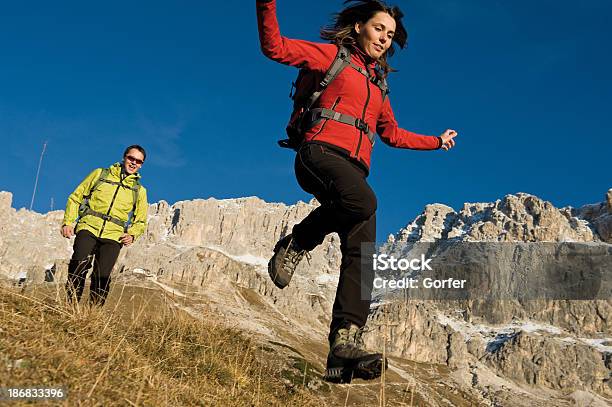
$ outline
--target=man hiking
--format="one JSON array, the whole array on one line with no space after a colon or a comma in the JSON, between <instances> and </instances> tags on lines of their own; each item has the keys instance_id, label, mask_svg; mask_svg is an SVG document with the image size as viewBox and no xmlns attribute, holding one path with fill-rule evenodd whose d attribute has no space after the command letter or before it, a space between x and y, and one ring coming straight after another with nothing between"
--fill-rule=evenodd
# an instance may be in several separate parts
<instances>
[{"instance_id":1,"label":"man hiking","mask_svg":"<svg viewBox=\"0 0 612 407\"><path fill-rule=\"evenodd\" d=\"M66 286L68 302L79 301L83 291L87 272L95 258L90 287L90 305L103 305L109 292L112 271L122 246L129 246L146 231L148 206L146 189L140 184L140 175L138 171L144 163L146 156L145 149L138 145L131 145L125 149L122 162L118 162L107 168L98 168L91 172L77 187L68 199L61 229L62 236L69 238L75 234L74 251L68 267L68 280Z\"/></svg>"},{"instance_id":2,"label":"man hiking","mask_svg":"<svg viewBox=\"0 0 612 407\"><path fill-rule=\"evenodd\" d=\"M427 136L414 133L399 127L391 107L386 80L388 73L392 71L387 59L394 54L393 42L403 49L407 40L407 33L401 21L403 14L398 7L391 7L378 0L348 0L346 8L335 15L331 24L321 30L321 38L329 43L322 43L282 37L277 20L275 0L256 0L260 44L264 54L275 61L301 69L296 86L296 95L301 93L300 85L308 75L313 75L315 87L310 95L303 95L302 102L294 98L294 115L298 120L298 126L288 125L289 138L284 145L296 148L295 172L298 183L303 190L314 195L321 205L293 228L292 233L278 241L268 267L270 276L277 287L284 288L290 281L294 272L304 255L322 243L327 234L335 232L340 236L342 257L339 282L333 307L329 336L329 350L325 379L334 382L350 381L352 377L371 379L378 377L386 363L381 354L368 351L364 346L361 335L369 313L373 280L372 272L361 268L362 243L375 244L377 199L366 179L370 170L370 157L376 133L387 144L394 147L418 150L448 150L454 146L457 132L449 129L438 136ZM295 108L301 102L301 110Z\"/></svg>"}]
</instances>

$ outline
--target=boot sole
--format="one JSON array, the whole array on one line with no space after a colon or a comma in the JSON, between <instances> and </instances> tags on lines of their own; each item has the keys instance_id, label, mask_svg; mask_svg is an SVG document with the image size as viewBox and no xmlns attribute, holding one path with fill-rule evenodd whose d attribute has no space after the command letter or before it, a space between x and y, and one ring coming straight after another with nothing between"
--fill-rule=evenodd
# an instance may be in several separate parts
<instances>
[{"instance_id":1,"label":"boot sole","mask_svg":"<svg viewBox=\"0 0 612 407\"><path fill-rule=\"evenodd\" d=\"M381 376L382 371L383 367L383 359L376 359L374 360L364 361L358 362L354 370L353 375L355 378L359 378L365 380L372 380L377 378Z\"/></svg>"},{"instance_id":2,"label":"boot sole","mask_svg":"<svg viewBox=\"0 0 612 407\"><path fill-rule=\"evenodd\" d=\"M270 278L276 287L280 289L284 289L288 284L282 284L277 280L278 276L278 274L277 272L275 277L273 274L275 274L272 272L270 264L268 264L268 273Z\"/></svg>"},{"instance_id":3,"label":"boot sole","mask_svg":"<svg viewBox=\"0 0 612 407\"><path fill-rule=\"evenodd\" d=\"M268 266L268 273L270 278L276 287L280 289L284 289L289 283L290 281L284 284L280 283L277 279L278 279L279 275L278 273L274 273L273 274L271 264L272 266L272 260L282 248L282 244L281 243L284 238L281 238L276 244L273 250L274 254L271 260L269 261Z\"/></svg>"},{"instance_id":4,"label":"boot sole","mask_svg":"<svg viewBox=\"0 0 612 407\"><path fill-rule=\"evenodd\" d=\"M365 380L372 380L381 376L383 365L383 359L374 359L372 360L359 361L353 366L347 366L335 367L326 369L325 376L322 378L326 381L334 383L351 383L352 379L357 378ZM385 368L388 368L388 363L385 359Z\"/></svg>"},{"instance_id":5,"label":"boot sole","mask_svg":"<svg viewBox=\"0 0 612 407\"><path fill-rule=\"evenodd\" d=\"M346 367L336 367L327 369L323 379L328 382L341 384L346 383L351 383L353 376L353 369Z\"/></svg>"}]
</instances>

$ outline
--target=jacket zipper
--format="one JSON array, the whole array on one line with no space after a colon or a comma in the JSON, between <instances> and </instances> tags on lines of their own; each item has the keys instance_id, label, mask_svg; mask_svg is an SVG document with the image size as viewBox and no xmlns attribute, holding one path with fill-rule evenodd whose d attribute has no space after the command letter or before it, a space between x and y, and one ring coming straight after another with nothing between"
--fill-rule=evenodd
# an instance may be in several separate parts
<instances>
[{"instance_id":1,"label":"jacket zipper","mask_svg":"<svg viewBox=\"0 0 612 407\"><path fill-rule=\"evenodd\" d=\"M324 128L326 124L329 119L325 119L325 120L319 131L316 132L310 140L313 140L321 133ZM341 99L341 96L339 96L334 103L331 108L331 110L334 110L339 103Z\"/></svg>"},{"instance_id":2,"label":"jacket zipper","mask_svg":"<svg viewBox=\"0 0 612 407\"><path fill-rule=\"evenodd\" d=\"M106 214L107 218L109 216L110 212L111 211L116 198L118 192L121 187L121 185L118 185L115 191L108 210ZM103 232L107 221L108 220L104 219L100 232L98 237L101 238Z\"/></svg>"},{"instance_id":3,"label":"jacket zipper","mask_svg":"<svg viewBox=\"0 0 612 407\"><path fill-rule=\"evenodd\" d=\"M362 115L362 119L361 117L362 122L365 122L365 115L370 98L370 81L368 77L365 77L366 81L367 91L367 96L365 104L363 110ZM359 140L355 154L355 157L358 158L363 136L363 130L360 130ZM366 70L369 74L369 71L366 65Z\"/></svg>"}]
</instances>

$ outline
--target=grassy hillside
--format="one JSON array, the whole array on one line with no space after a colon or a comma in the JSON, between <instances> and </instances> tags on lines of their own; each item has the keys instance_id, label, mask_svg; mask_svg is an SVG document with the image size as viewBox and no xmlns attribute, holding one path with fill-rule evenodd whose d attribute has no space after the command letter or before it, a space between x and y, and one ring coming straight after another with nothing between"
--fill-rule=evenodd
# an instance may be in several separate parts
<instances>
[{"instance_id":1,"label":"grassy hillside","mask_svg":"<svg viewBox=\"0 0 612 407\"><path fill-rule=\"evenodd\" d=\"M264 348L235 330L225 327L214 314L200 322L165 302L164 298L153 290L126 288L114 292L104 308L70 307L60 300L61 294L48 289L24 292L10 288L0 288L0 386L65 387L69 394L63 405L221 405L225 406L320 405L321 401L288 375L285 362L269 348Z\"/></svg>"}]
</instances>

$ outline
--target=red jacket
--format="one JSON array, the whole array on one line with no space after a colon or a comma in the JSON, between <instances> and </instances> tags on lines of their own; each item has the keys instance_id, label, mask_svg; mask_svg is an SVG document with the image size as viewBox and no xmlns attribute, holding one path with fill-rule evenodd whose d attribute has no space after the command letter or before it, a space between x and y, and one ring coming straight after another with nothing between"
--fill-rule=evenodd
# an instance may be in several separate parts
<instances>
[{"instance_id":1,"label":"red jacket","mask_svg":"<svg viewBox=\"0 0 612 407\"><path fill-rule=\"evenodd\" d=\"M382 93L378 87L354 69L347 67L331 83L317 102L317 107L324 107L365 120L371 129L375 129L385 143L395 147L422 150L434 150L441 147L442 142L439 137L421 135L399 128L393 113L388 96L383 100ZM276 14L276 4L273 0L268 2L257 2L258 27L262 52L272 60L291 66L318 71L324 74L336 56L338 48L334 43L318 43L302 40L291 39L281 36ZM351 157L360 161L369 169L372 146L366 134L355 127L328 119L324 119L306 132L305 137L307 141L315 140L339 147L347 152ZM351 54L352 62L373 72L375 61L356 46Z\"/></svg>"}]
</instances>

